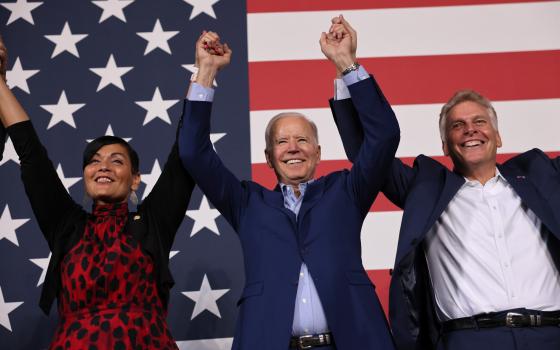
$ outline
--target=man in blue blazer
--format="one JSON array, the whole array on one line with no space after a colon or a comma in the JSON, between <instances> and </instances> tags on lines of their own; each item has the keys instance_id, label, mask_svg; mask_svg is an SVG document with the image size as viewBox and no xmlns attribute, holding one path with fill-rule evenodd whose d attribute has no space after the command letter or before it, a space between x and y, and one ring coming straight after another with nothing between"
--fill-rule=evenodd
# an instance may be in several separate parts
<instances>
[{"instance_id":1,"label":"man in blue blazer","mask_svg":"<svg viewBox=\"0 0 560 350\"><path fill-rule=\"evenodd\" d=\"M451 157L454 167L452 172L433 159L420 154L411 167L394 158L382 191L391 201L404 210L390 290L390 319L396 344L399 349L495 350L500 349L546 350L560 349L560 158L551 159L538 148L519 155L502 164L496 164L497 149L502 143L495 110L487 99L474 91L464 90L456 93L442 108L439 124L444 154ZM363 130L357 111L342 89L330 104L349 159L353 160L362 146ZM343 18L334 18L331 30L339 35L354 37L355 33Z\"/></svg>"},{"instance_id":2,"label":"man in blue blazer","mask_svg":"<svg viewBox=\"0 0 560 350\"><path fill-rule=\"evenodd\" d=\"M316 126L301 114L290 112L280 114L273 118L266 129L266 160L278 177L278 186L271 191L252 181L240 181L223 165L209 141L212 82L218 71L229 63L232 51L225 45L221 45L217 33L204 32L196 44L198 73L189 89L185 110L184 124L180 130L179 149L184 165L206 195L239 234L244 254L246 283L239 302L239 312L233 348L249 350L264 349L349 349L379 350L394 349L392 338L373 286L362 265L360 234L362 223L381 185L398 145L400 131L394 114L371 77L351 59L349 40L335 42L323 35L320 42L323 53L340 69L346 71L346 79L353 103L364 128L364 145L357 155L353 169L331 173L327 176L314 179L315 169L321 158Z\"/></svg>"}]
</instances>

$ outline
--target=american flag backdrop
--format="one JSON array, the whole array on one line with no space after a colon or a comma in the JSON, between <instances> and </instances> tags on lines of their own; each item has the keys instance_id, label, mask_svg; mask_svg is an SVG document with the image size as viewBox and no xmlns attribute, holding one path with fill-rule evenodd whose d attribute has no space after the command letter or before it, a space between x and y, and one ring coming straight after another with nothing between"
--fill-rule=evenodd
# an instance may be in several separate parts
<instances>
[{"instance_id":1,"label":"american flag backdrop","mask_svg":"<svg viewBox=\"0 0 560 350\"><path fill-rule=\"evenodd\" d=\"M174 137L183 98L194 59L194 42L203 29L216 30L234 51L233 63L218 75L211 136L217 152L236 175L273 187L276 179L264 162L264 129L268 119L279 111L294 110L306 114L318 124L322 155L318 175L349 166L326 101L333 93L334 68L323 58L318 45L319 33L328 29L330 19L342 12L358 31L358 60L376 77L394 107L403 132L397 156L409 163L420 152L450 164L442 155L437 124L439 108L457 88L475 88L495 101L504 146L498 151L500 160L536 146L553 155L560 154L560 10L560 1L472 0L278 0L96 0L0 1L0 31L9 50L8 83L33 120L34 125L66 187L78 203L83 200L81 153L88 140L106 133L128 138L139 154L142 179L139 198L149 193L162 167ZM181 349L230 349L236 315L236 303L243 286L242 256L236 235L204 196L196 189L177 235L170 263L177 285L171 291L168 322ZM37 305L50 254L33 216L20 180L17 155L8 139L0 169L0 349L46 349L57 321L54 306L49 317L43 315ZM377 292L386 308L389 279L395 253L401 212L382 197L377 200L363 226L363 263L377 287Z\"/></svg>"}]
</instances>

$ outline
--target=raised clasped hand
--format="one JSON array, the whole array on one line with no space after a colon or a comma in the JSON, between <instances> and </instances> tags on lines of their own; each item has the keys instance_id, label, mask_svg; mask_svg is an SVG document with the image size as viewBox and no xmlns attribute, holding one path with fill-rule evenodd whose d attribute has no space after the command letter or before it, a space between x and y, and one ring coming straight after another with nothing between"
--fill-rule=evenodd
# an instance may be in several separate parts
<instances>
[{"instance_id":1,"label":"raised clasped hand","mask_svg":"<svg viewBox=\"0 0 560 350\"><path fill-rule=\"evenodd\" d=\"M226 43L222 44L219 36L217 33L210 31L203 31L196 44L196 53L195 66L201 68L203 67L218 70L226 66L230 63L232 51Z\"/></svg>"},{"instance_id":2,"label":"raised clasped hand","mask_svg":"<svg viewBox=\"0 0 560 350\"><path fill-rule=\"evenodd\" d=\"M321 35L320 42L321 50L326 57L334 63L339 71L347 67L351 64L356 61L357 39L357 33L344 18L342 15L332 18L328 34L324 32Z\"/></svg>"}]
</instances>

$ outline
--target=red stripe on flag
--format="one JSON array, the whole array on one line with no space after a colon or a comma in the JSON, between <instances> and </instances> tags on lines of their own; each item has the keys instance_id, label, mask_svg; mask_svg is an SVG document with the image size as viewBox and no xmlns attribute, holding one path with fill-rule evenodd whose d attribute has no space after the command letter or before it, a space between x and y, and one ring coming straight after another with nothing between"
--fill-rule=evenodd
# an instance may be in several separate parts
<instances>
[{"instance_id":1,"label":"red stripe on flag","mask_svg":"<svg viewBox=\"0 0 560 350\"><path fill-rule=\"evenodd\" d=\"M379 299L387 317L388 317L388 313L389 295L389 290L391 278L390 271L388 268L383 270L368 270L366 271L369 277L372 282L376 287L376 292Z\"/></svg>"},{"instance_id":2,"label":"red stripe on flag","mask_svg":"<svg viewBox=\"0 0 560 350\"><path fill-rule=\"evenodd\" d=\"M508 100L556 98L560 97L560 50L545 51L452 55L373 58L363 58L359 60L375 76L391 104L412 104L443 103L457 90L466 88L475 89L492 100ZM333 79L336 74L331 63L325 60L249 62L250 90L250 110L310 108L328 107L327 99L333 96Z\"/></svg>"},{"instance_id":3,"label":"red stripe on flag","mask_svg":"<svg viewBox=\"0 0 560 350\"><path fill-rule=\"evenodd\" d=\"M279 12L306 11L328 11L332 10L339 11L359 9L378 9L391 8L424 7L447 6L468 5L499 4L510 3L547 2L540 0L427 0L423 1L411 0L378 0L374 1L368 0L348 0L344 1L336 0L284 0L280 1L274 0L247 0L247 13Z\"/></svg>"},{"instance_id":4,"label":"red stripe on flag","mask_svg":"<svg viewBox=\"0 0 560 350\"><path fill-rule=\"evenodd\" d=\"M271 189L275 187L277 183L276 177L273 171L265 163L256 163L252 165L252 180L266 187ZM316 177L324 176L334 171L337 171L343 169L349 169L351 166L350 162L346 160L322 160L317 167L316 173ZM389 201L383 194L379 194L379 195L370 209L370 211L380 212L383 211L398 211L400 209ZM497 162L501 164L519 153L509 153L507 154L497 154ZM452 165L450 158L443 156L435 156L434 159L451 169ZM404 157L400 159L406 164L412 166L415 159L414 157ZM560 151L555 152L545 152L550 158L560 157Z\"/></svg>"}]
</instances>

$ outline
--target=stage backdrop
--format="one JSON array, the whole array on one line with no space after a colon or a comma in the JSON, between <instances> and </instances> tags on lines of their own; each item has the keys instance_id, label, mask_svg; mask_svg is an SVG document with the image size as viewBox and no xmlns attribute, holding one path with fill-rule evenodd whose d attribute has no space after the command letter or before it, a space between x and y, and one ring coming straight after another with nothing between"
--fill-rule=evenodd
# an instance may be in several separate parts
<instances>
[{"instance_id":1,"label":"stage backdrop","mask_svg":"<svg viewBox=\"0 0 560 350\"><path fill-rule=\"evenodd\" d=\"M318 43L320 32L328 30L330 18L342 12L359 32L358 61L375 75L394 107L401 125L402 139L397 156L409 163L420 152L450 164L442 155L437 123L439 107L459 88L474 88L495 101L504 146L499 150L500 161L535 146L557 156L560 147L560 1L473 0L347 0L343 1L325 0L124 0L90 1L83 0L1 1L0 6L0 31L10 52L8 83L27 110L65 186L76 201L83 202L81 153L88 140L107 133L127 138L140 155L143 184L139 192L141 199L151 190L171 146L181 111L181 103L194 61L193 45L203 28L218 31L234 51L233 63L218 76L216 100L213 111L212 140L218 153L236 175L273 187L276 179L265 163L263 132L268 119L279 111L292 110L306 114L318 124L323 157L318 175L349 166L326 102L332 95L334 70L321 54ZM238 299L244 283L241 251L236 235L207 199L196 189L177 235L170 262L176 283L171 292L168 323L181 349L230 349ZM18 158L9 139L0 166L0 341L2 349L46 349L56 323L55 306L48 317L41 313L37 304L50 255L19 180ZM401 212L382 197L377 200L363 224L363 262L385 307L399 228Z\"/></svg>"}]
</instances>

